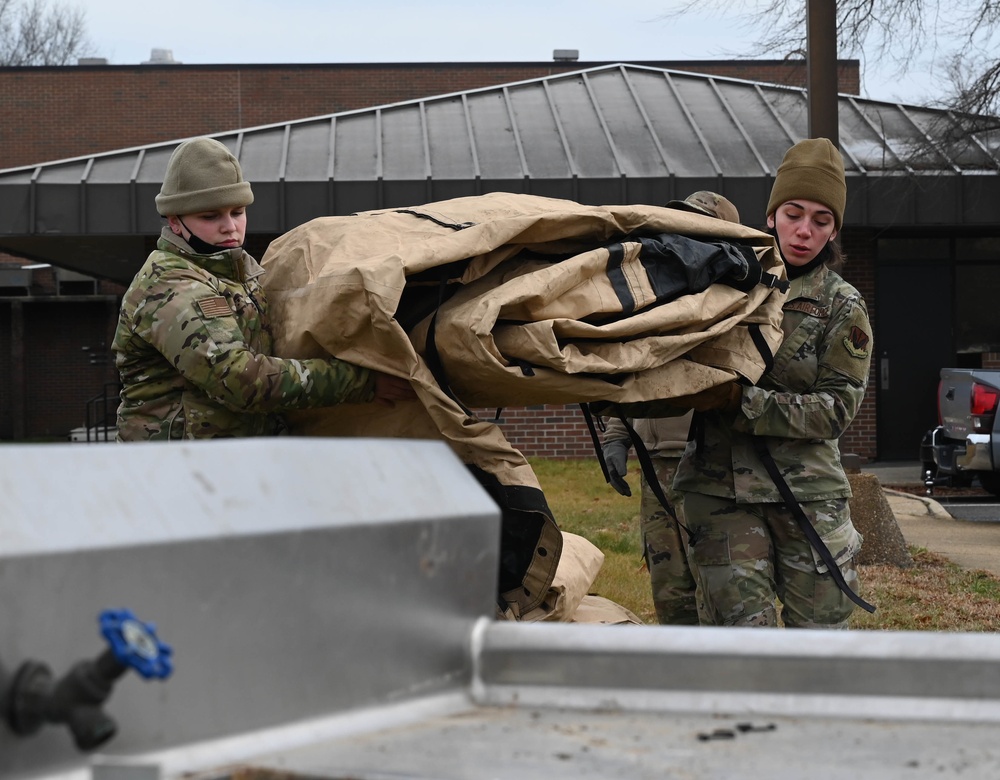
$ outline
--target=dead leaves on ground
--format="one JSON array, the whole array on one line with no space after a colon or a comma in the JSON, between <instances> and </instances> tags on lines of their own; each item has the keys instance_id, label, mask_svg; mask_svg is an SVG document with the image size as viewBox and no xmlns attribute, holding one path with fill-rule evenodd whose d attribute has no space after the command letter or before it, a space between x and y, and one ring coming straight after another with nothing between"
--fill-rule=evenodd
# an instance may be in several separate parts
<instances>
[{"instance_id":1,"label":"dead leaves on ground","mask_svg":"<svg viewBox=\"0 0 1000 780\"><path fill-rule=\"evenodd\" d=\"M941 556L922 549L911 549L916 566L904 569L889 565L869 565L860 567L863 597L875 604L877 609L874 616L857 609L851 621L851 627L856 629L958 631L979 632L1000 630L1000 579L986 572L964 570Z\"/></svg>"}]
</instances>

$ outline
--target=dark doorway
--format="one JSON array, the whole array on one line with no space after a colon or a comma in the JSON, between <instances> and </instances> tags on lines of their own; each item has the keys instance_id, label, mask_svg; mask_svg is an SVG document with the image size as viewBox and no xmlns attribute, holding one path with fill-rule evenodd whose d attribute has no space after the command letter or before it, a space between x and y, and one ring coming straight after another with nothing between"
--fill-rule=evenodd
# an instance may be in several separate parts
<instances>
[{"instance_id":1,"label":"dark doorway","mask_svg":"<svg viewBox=\"0 0 1000 780\"><path fill-rule=\"evenodd\" d=\"M879 240L879 257L876 274L877 299L875 353L877 396L877 456L880 461L918 460L922 435L937 424L937 387L940 369L954 362L951 264L949 258L949 242L945 239L923 241Z\"/></svg>"}]
</instances>

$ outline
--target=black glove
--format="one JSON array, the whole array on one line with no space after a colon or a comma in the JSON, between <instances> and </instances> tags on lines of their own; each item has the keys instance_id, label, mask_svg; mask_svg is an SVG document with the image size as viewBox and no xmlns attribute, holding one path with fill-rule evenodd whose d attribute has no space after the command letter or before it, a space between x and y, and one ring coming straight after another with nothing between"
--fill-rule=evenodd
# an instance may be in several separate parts
<instances>
[{"instance_id":1,"label":"black glove","mask_svg":"<svg viewBox=\"0 0 1000 780\"><path fill-rule=\"evenodd\" d=\"M608 471L609 483L618 493L624 496L631 496L630 488L624 477L627 473L627 461L630 444L624 440L613 440L604 443L602 450Z\"/></svg>"}]
</instances>

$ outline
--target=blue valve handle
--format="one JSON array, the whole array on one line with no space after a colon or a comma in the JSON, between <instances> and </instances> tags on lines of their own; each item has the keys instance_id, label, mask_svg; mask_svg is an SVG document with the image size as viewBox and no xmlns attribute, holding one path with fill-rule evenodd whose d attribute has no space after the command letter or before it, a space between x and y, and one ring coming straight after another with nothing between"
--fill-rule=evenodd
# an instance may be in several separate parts
<instances>
[{"instance_id":1,"label":"blue valve handle","mask_svg":"<svg viewBox=\"0 0 1000 780\"><path fill-rule=\"evenodd\" d=\"M172 648L160 641L155 632L155 625L141 622L127 609L114 610L110 609L102 612L99 617L100 630L108 642L115 659L124 666L132 668L145 679L159 678L165 680L172 672Z\"/></svg>"}]
</instances>

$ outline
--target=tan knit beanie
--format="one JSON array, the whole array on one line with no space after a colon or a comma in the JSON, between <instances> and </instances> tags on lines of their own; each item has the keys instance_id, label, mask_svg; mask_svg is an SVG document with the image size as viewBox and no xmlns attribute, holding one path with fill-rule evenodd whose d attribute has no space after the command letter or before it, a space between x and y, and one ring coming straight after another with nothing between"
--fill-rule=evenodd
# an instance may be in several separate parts
<instances>
[{"instance_id":1,"label":"tan knit beanie","mask_svg":"<svg viewBox=\"0 0 1000 780\"><path fill-rule=\"evenodd\" d=\"M787 151L778 169L767 206L766 215L771 216L780 205L790 200L801 199L819 202L831 209L834 215L836 230L841 230L846 201L846 182L842 155L828 138L816 138L800 141Z\"/></svg>"},{"instance_id":2,"label":"tan knit beanie","mask_svg":"<svg viewBox=\"0 0 1000 780\"><path fill-rule=\"evenodd\" d=\"M171 155L160 191L155 200L158 213L163 216L180 216L229 207L249 206L254 200L250 184L244 180L239 162L220 141L209 138L198 138L181 143Z\"/></svg>"}]
</instances>

